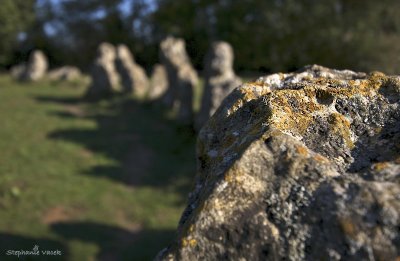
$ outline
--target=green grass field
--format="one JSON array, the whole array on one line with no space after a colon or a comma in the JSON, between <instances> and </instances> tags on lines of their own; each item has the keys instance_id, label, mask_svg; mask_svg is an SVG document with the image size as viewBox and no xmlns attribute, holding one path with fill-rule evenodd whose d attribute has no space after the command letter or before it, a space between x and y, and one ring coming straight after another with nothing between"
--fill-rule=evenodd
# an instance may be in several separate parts
<instances>
[{"instance_id":1,"label":"green grass field","mask_svg":"<svg viewBox=\"0 0 400 261\"><path fill-rule=\"evenodd\" d=\"M195 136L189 128L180 126L171 118L170 113L150 104L141 103L131 98L116 97L111 100L94 103L84 103L81 98L85 90L85 86L49 83L21 84L13 82L8 76L2 75L0 81L0 260L17 260L16 256L6 256L7 250L30 250L36 245L42 250L62 250L62 255L49 260L150 260L172 240L181 213L195 173ZM45 260L43 255L34 260Z\"/></svg>"}]
</instances>

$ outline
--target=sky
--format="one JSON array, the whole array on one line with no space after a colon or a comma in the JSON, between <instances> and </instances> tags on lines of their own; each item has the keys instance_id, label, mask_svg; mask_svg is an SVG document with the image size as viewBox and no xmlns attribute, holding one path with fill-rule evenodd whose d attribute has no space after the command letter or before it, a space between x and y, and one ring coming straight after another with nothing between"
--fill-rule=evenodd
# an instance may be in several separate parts
<instances>
[{"instance_id":1,"label":"sky","mask_svg":"<svg viewBox=\"0 0 400 261\"><path fill-rule=\"evenodd\" d=\"M136 0L122 0L122 2L118 7L118 8L124 16L129 15L130 12L132 8L131 7L132 3ZM55 10L57 11L57 9L61 11L60 6L61 3L71 1L69 0L38 0L37 3L38 8L47 2L50 2ZM44 29L47 35L53 35L55 34L57 29L55 25L51 23L47 23L44 25ZM95 19L100 19L105 16L105 11L103 10L98 10L91 15ZM144 0L149 4L150 4L151 11L155 9L156 7L156 0Z\"/></svg>"}]
</instances>

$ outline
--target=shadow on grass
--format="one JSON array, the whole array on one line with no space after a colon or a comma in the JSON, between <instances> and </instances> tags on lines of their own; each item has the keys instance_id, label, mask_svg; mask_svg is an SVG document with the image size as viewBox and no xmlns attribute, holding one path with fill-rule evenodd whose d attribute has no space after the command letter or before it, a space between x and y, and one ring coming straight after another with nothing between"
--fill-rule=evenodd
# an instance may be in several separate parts
<instances>
[{"instance_id":1,"label":"shadow on grass","mask_svg":"<svg viewBox=\"0 0 400 261\"><path fill-rule=\"evenodd\" d=\"M69 222L67 223L56 223L51 226L52 230L62 237L67 240L77 240L89 243L94 243L99 247L99 251L96 257L96 260L151 260L171 241L174 236L174 231L170 230L141 230L137 232L132 232L118 227L87 222Z\"/></svg>"},{"instance_id":2,"label":"shadow on grass","mask_svg":"<svg viewBox=\"0 0 400 261\"><path fill-rule=\"evenodd\" d=\"M67 104L71 105L72 104L76 104L80 102L81 100L77 98L73 97L58 97L42 96L38 96L34 99L40 102L47 102L56 103Z\"/></svg>"},{"instance_id":3,"label":"shadow on grass","mask_svg":"<svg viewBox=\"0 0 400 261\"><path fill-rule=\"evenodd\" d=\"M96 122L95 128L76 127L57 130L47 134L49 139L60 140L71 142L82 145L89 151L97 156L101 155L112 160L114 164L97 164L80 174L96 177L107 178L115 182L122 183L130 187L151 187L162 190L176 192L179 196L175 204L180 205L186 202L195 174L195 147L196 135L191 127L179 125L168 117L168 112L155 104L141 103L132 99L121 97L116 97L107 101L101 101L93 103L86 103L80 99L76 98L49 96L39 96L34 99L40 103L55 103L63 106L60 110L51 112L51 115L67 120L83 119ZM131 231L112 226L88 222L66 222L51 224L51 229L65 240L70 241L76 240L96 244L100 250L95 260L152 260L158 252L168 245L174 237L176 230L151 230L144 228L137 231Z\"/></svg>"},{"instance_id":4,"label":"shadow on grass","mask_svg":"<svg viewBox=\"0 0 400 261\"><path fill-rule=\"evenodd\" d=\"M68 252L66 247L60 242L55 240L40 238L35 238L18 235L11 234L7 233L0 233L0 260L68 260ZM17 253L12 251L32 251L36 245L40 255L21 255L18 257ZM42 253L42 251L56 251L59 250L61 255L53 255L53 256Z\"/></svg>"},{"instance_id":5,"label":"shadow on grass","mask_svg":"<svg viewBox=\"0 0 400 261\"><path fill-rule=\"evenodd\" d=\"M118 164L108 165L99 165L87 170L84 174L96 177L103 177L135 187L144 186L149 186L176 191L181 195L182 201L177 203L185 202L195 173L195 134L192 128L187 126L182 126L167 117L167 113L163 108L147 103L142 103L125 97L117 97L107 101L102 101L88 104L76 98L65 98L40 96L34 98L40 102L50 102L65 105L68 109L55 112L53 115L67 119L81 118L95 120L97 129L83 129L75 128L58 130L48 134L48 138L68 141L84 145L86 149L94 153L103 155L116 161ZM82 106L86 106L83 113L70 108Z\"/></svg>"}]
</instances>

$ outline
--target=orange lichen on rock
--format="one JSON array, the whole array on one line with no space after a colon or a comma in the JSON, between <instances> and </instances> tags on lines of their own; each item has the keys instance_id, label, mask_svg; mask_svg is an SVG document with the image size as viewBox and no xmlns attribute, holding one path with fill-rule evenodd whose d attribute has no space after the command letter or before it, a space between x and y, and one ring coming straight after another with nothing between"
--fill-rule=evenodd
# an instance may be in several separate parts
<instances>
[{"instance_id":1,"label":"orange lichen on rock","mask_svg":"<svg viewBox=\"0 0 400 261\"><path fill-rule=\"evenodd\" d=\"M377 162L379 163L375 163L373 166L373 169L377 171L379 171L383 170L387 168L389 164L386 162Z\"/></svg>"},{"instance_id":2,"label":"orange lichen on rock","mask_svg":"<svg viewBox=\"0 0 400 261\"><path fill-rule=\"evenodd\" d=\"M329 116L328 121L332 126L333 131L338 134L342 136L346 144L350 149L354 148L354 144L351 138L350 126L350 122L342 115L338 113L334 113Z\"/></svg>"},{"instance_id":3,"label":"orange lichen on rock","mask_svg":"<svg viewBox=\"0 0 400 261\"><path fill-rule=\"evenodd\" d=\"M308 150L306 147L302 146L296 146L296 150L299 154L307 157L309 155Z\"/></svg>"},{"instance_id":4,"label":"orange lichen on rock","mask_svg":"<svg viewBox=\"0 0 400 261\"><path fill-rule=\"evenodd\" d=\"M243 180L242 180L245 174L241 171L235 168L232 168L225 174L224 179L226 182L231 183L242 184L243 182Z\"/></svg>"},{"instance_id":5,"label":"orange lichen on rock","mask_svg":"<svg viewBox=\"0 0 400 261\"><path fill-rule=\"evenodd\" d=\"M315 102L313 98L315 95L315 91L308 88L300 90L277 90L270 94L266 101L271 110L271 118L269 119L269 123L275 126L279 129L293 132L297 132L300 134L304 133L307 129L309 125L313 120L313 114L314 112L322 109L323 107Z\"/></svg>"},{"instance_id":6,"label":"orange lichen on rock","mask_svg":"<svg viewBox=\"0 0 400 261\"><path fill-rule=\"evenodd\" d=\"M329 161L327 158L319 154L317 154L313 157L316 161L321 162L328 163Z\"/></svg>"},{"instance_id":7,"label":"orange lichen on rock","mask_svg":"<svg viewBox=\"0 0 400 261\"><path fill-rule=\"evenodd\" d=\"M193 247L197 245L197 240L193 239L189 239L185 238L183 239L182 240L182 246L185 247Z\"/></svg>"},{"instance_id":8,"label":"orange lichen on rock","mask_svg":"<svg viewBox=\"0 0 400 261\"><path fill-rule=\"evenodd\" d=\"M339 223L344 233L345 234L351 238L355 238L357 234L357 228L353 221L349 219L343 218L345 219L339 219Z\"/></svg>"}]
</instances>

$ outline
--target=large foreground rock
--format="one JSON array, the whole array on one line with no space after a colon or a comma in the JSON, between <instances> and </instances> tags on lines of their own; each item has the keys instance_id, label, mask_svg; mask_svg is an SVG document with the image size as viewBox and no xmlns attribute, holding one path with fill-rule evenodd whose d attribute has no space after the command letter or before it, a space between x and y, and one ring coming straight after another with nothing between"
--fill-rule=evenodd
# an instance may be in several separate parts
<instances>
[{"instance_id":1,"label":"large foreground rock","mask_svg":"<svg viewBox=\"0 0 400 261\"><path fill-rule=\"evenodd\" d=\"M380 73L369 74L332 70L317 66L310 66L298 72L289 74L276 74L261 78L257 82L245 84L233 91L224 101L217 111L200 132L197 149L198 169L195 187L180 221L177 238L170 247L162 251L156 259L163 260L397 260L400 252L400 76L390 77Z\"/></svg>"},{"instance_id":2,"label":"large foreground rock","mask_svg":"<svg viewBox=\"0 0 400 261\"><path fill-rule=\"evenodd\" d=\"M224 99L233 89L241 84L240 78L236 76L233 67L234 56L232 47L227 42L214 42L206 56L204 67L205 69L205 85L202 98L200 111L196 120L196 128L199 130L203 125L216 110Z\"/></svg>"},{"instance_id":3,"label":"large foreground rock","mask_svg":"<svg viewBox=\"0 0 400 261\"><path fill-rule=\"evenodd\" d=\"M97 52L97 56L92 67L91 75L92 83L87 92L86 97L90 99L96 99L105 97L110 95L120 90L119 81L120 79L115 67L116 51L114 46L109 43L101 43L98 48Z\"/></svg>"},{"instance_id":4,"label":"large foreground rock","mask_svg":"<svg viewBox=\"0 0 400 261\"><path fill-rule=\"evenodd\" d=\"M136 95L141 96L145 95L148 91L149 87L149 81L145 71L141 66L136 63L132 54L129 49L126 45L121 44L117 46L116 53L117 51L116 63L116 67L121 77L122 83L123 91L129 93L133 93Z\"/></svg>"},{"instance_id":5,"label":"large foreground rock","mask_svg":"<svg viewBox=\"0 0 400 261\"><path fill-rule=\"evenodd\" d=\"M168 79L168 89L163 98L163 102L168 108L178 107L177 118L181 123L190 123L193 119L193 92L198 83L198 77L197 73L192 66L188 55L186 49L184 40L178 38L168 37L160 43L160 59L166 70Z\"/></svg>"}]
</instances>

